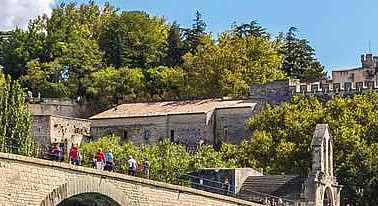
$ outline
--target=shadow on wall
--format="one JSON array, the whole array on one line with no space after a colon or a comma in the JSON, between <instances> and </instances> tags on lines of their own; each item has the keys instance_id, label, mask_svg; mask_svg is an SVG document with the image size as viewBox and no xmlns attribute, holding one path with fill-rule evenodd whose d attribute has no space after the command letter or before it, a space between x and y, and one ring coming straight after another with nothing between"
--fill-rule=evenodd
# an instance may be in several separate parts
<instances>
[{"instance_id":1,"label":"shadow on wall","mask_svg":"<svg viewBox=\"0 0 378 206\"><path fill-rule=\"evenodd\" d=\"M77 195L69 198L63 201L59 204L56 206L121 206L114 200L104 195L97 193L82 193L84 194Z\"/></svg>"}]
</instances>

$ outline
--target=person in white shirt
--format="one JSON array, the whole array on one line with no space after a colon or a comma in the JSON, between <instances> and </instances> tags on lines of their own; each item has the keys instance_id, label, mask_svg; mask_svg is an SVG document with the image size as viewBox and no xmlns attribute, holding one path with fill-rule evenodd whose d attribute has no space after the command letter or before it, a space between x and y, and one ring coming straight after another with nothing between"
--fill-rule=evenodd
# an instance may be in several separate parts
<instances>
[{"instance_id":1,"label":"person in white shirt","mask_svg":"<svg viewBox=\"0 0 378 206\"><path fill-rule=\"evenodd\" d=\"M130 154L129 156L128 165L128 175L136 176L135 175L137 167L137 161L134 159L133 158Z\"/></svg>"}]
</instances>

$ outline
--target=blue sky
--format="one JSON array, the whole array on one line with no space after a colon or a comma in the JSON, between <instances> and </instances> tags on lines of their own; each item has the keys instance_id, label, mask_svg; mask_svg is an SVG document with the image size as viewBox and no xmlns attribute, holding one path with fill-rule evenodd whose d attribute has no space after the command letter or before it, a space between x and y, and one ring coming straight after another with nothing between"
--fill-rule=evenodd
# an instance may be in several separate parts
<instances>
[{"instance_id":1,"label":"blue sky","mask_svg":"<svg viewBox=\"0 0 378 206\"><path fill-rule=\"evenodd\" d=\"M208 25L207 30L212 32L215 35L230 28L232 22L241 23L247 23L253 20L256 20L271 33L276 34L281 31L286 31L291 26L296 26L299 30L299 37L309 39L311 46L316 50L316 56L325 66L327 71L345 68L360 67L360 54L369 52L369 42L371 42L370 51L374 54L378 54L378 43L377 39L378 27L375 22L378 20L378 0L315 0L311 1L295 0L218 0L149 0L109 0L108 2L124 11L133 10L141 10L145 11L151 15L164 16L170 22L177 21L181 26L188 27L192 24L192 20L196 11L199 10L203 15L204 19ZM101 5L107 1L102 0L96 0ZM78 3L85 2L80 0Z\"/></svg>"}]
</instances>

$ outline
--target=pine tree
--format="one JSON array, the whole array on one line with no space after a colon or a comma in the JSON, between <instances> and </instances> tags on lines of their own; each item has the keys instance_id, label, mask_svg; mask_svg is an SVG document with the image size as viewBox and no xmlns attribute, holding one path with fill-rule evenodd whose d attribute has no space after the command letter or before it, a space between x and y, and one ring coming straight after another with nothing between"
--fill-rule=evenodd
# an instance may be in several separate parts
<instances>
[{"instance_id":1,"label":"pine tree","mask_svg":"<svg viewBox=\"0 0 378 206\"><path fill-rule=\"evenodd\" d=\"M179 66L183 64L183 58L182 58L185 53L184 44L181 38L181 30L176 22L174 22L170 27L168 34L167 42L168 44L168 48L167 55L164 62L166 66L172 67Z\"/></svg>"},{"instance_id":2,"label":"pine tree","mask_svg":"<svg viewBox=\"0 0 378 206\"><path fill-rule=\"evenodd\" d=\"M207 35L205 31L207 26L205 22L202 17L202 14L198 11L197 10L195 19L193 19L193 24L191 29L187 29L184 33L185 43L185 49L193 54L197 54L197 47L205 44L204 41L204 37Z\"/></svg>"},{"instance_id":3,"label":"pine tree","mask_svg":"<svg viewBox=\"0 0 378 206\"><path fill-rule=\"evenodd\" d=\"M287 73L288 76L292 78L310 82L317 81L323 79L325 79L326 75L324 68L317 59L314 58L315 53L313 48L309 45L309 41L305 39L300 39L296 36L297 28L291 27L286 35L284 42L284 45L281 51L284 57L284 61L282 66L282 70Z\"/></svg>"}]
</instances>

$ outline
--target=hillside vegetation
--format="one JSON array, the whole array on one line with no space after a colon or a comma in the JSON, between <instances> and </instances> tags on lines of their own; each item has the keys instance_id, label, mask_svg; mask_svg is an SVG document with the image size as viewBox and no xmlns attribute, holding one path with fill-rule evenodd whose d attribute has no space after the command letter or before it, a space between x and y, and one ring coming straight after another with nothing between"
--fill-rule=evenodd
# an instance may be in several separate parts
<instances>
[{"instance_id":1,"label":"hillside vegetation","mask_svg":"<svg viewBox=\"0 0 378 206\"><path fill-rule=\"evenodd\" d=\"M44 15L31 20L26 30L16 29L10 32L2 32L0 36L0 60L4 73L21 82L23 87L27 88L35 94L40 93L42 97L67 98L79 98L85 103L92 106L95 112L105 109L115 104L133 101L177 100L199 98L209 98L225 96L238 97L248 97L248 88L253 83L263 83L288 77L297 78L307 81L314 81L325 77L323 66L314 57L314 51L307 40L298 38L294 27L290 28L287 33L282 33L275 37L253 19L250 23L233 24L229 30L221 32L218 36L213 36L211 31L206 31L206 23L199 12L195 12L192 28L183 28L177 22L169 23L163 17L151 16L143 11L121 11L108 4L99 6L93 0L86 4L63 4L54 9L51 16Z\"/></svg>"}]
</instances>

